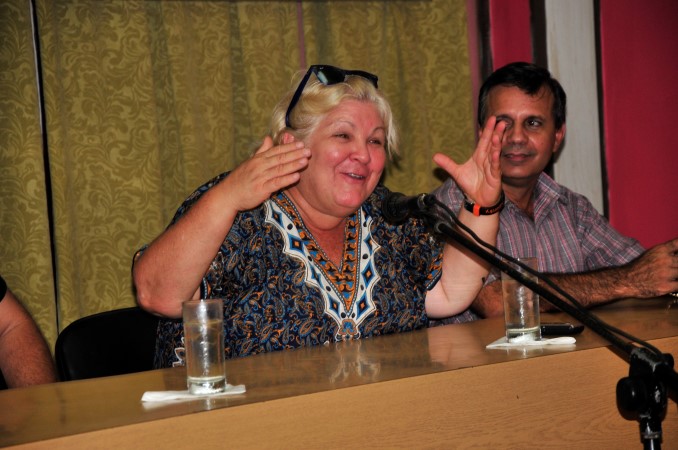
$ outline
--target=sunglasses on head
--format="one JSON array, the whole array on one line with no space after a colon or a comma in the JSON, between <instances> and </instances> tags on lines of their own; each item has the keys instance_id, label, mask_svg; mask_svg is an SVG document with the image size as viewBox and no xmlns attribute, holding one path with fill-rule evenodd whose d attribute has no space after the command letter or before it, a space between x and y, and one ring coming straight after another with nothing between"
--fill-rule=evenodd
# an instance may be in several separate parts
<instances>
[{"instance_id":1,"label":"sunglasses on head","mask_svg":"<svg viewBox=\"0 0 678 450\"><path fill-rule=\"evenodd\" d=\"M328 65L311 65L301 81L292 98L289 106L286 112L285 119L285 126L292 129L290 122L290 116L291 112L298 102L307 83L312 73L314 73L320 82L326 86L337 84L345 81L347 76L359 76L368 80L377 88L378 86L378 77L368 72L357 70L346 70Z\"/></svg>"}]
</instances>

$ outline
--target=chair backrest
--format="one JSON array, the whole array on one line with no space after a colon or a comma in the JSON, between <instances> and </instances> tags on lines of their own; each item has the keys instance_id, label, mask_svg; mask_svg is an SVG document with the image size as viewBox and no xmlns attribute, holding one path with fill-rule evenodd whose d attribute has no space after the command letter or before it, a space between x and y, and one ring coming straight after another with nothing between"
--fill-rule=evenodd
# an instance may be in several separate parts
<instances>
[{"instance_id":1,"label":"chair backrest","mask_svg":"<svg viewBox=\"0 0 678 450\"><path fill-rule=\"evenodd\" d=\"M104 312L81 318L71 323L59 334L55 347L55 358L60 380L65 381L92 378L138 372L153 369L157 325L159 319L138 307L131 307Z\"/></svg>"}]
</instances>

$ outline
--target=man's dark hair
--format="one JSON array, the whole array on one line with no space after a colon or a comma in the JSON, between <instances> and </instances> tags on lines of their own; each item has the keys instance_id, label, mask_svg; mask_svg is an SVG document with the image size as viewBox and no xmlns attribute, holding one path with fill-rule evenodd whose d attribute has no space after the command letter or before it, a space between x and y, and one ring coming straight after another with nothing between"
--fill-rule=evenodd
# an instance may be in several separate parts
<instances>
[{"instance_id":1,"label":"man's dark hair","mask_svg":"<svg viewBox=\"0 0 678 450\"><path fill-rule=\"evenodd\" d=\"M544 88L550 91L554 100L552 110L556 130L560 129L565 122L566 116L566 94L559 82L553 78L548 70L534 64L523 62L514 62L499 68L488 77L481 87L479 95L478 114L478 121L481 127L487 118L488 100L491 89L497 86L516 87L528 95L535 96Z\"/></svg>"}]
</instances>

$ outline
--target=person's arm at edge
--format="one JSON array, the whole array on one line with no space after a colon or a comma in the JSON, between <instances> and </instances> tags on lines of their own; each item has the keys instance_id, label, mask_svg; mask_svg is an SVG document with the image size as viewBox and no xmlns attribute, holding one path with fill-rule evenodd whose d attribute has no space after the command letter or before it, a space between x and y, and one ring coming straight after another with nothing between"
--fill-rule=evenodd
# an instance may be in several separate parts
<instances>
[{"instance_id":1,"label":"person's arm at edge","mask_svg":"<svg viewBox=\"0 0 678 450\"><path fill-rule=\"evenodd\" d=\"M8 289L0 304L0 369L7 384L11 388L56 382L57 380L56 370L51 353L45 340L36 324L28 312L10 290Z\"/></svg>"}]
</instances>

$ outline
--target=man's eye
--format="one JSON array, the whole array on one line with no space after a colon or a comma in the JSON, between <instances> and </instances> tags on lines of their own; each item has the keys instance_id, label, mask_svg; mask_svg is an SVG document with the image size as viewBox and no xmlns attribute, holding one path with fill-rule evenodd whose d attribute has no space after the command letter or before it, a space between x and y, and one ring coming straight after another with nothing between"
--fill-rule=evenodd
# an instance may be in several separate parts
<instances>
[{"instance_id":1,"label":"man's eye","mask_svg":"<svg viewBox=\"0 0 678 450\"><path fill-rule=\"evenodd\" d=\"M538 120L528 120L527 123L527 125L534 128L535 127L540 127L542 124L542 122Z\"/></svg>"}]
</instances>

